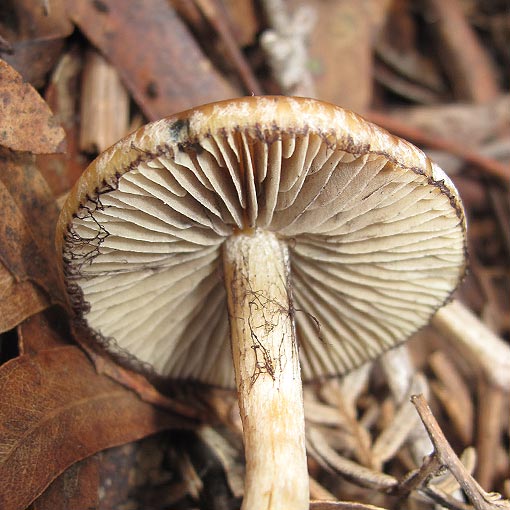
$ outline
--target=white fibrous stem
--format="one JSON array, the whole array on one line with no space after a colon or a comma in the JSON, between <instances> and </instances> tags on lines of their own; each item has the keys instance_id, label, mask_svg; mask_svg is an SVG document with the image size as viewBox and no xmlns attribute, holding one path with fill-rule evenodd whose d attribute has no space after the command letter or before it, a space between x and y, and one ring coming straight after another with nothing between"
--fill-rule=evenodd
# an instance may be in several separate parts
<instances>
[{"instance_id":1,"label":"white fibrous stem","mask_svg":"<svg viewBox=\"0 0 510 510\"><path fill-rule=\"evenodd\" d=\"M246 460L246 474L243 510L303 510L309 507L309 484L306 459L302 386L292 307L289 277L289 262L287 247L273 233L257 230L235 234L225 242L223 256L231 335L232 350L243 430Z\"/></svg>"}]
</instances>

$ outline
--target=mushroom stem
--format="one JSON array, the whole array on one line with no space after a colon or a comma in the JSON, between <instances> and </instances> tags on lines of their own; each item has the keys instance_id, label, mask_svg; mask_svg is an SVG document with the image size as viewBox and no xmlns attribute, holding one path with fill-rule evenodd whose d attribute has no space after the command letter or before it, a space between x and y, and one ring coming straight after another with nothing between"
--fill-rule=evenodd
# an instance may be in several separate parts
<instances>
[{"instance_id":1,"label":"mushroom stem","mask_svg":"<svg viewBox=\"0 0 510 510\"><path fill-rule=\"evenodd\" d=\"M303 510L309 507L309 484L306 460L303 401L299 359L293 317L289 275L290 267L287 247L272 233L256 230L231 236L224 244L223 260L228 303L233 358L243 430L246 460L246 474L243 510Z\"/></svg>"}]
</instances>

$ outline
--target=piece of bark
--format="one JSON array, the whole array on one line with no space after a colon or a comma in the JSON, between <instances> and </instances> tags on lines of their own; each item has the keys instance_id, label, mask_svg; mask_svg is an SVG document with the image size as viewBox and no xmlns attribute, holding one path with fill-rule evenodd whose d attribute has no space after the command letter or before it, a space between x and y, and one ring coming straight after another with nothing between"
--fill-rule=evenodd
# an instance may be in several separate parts
<instances>
[{"instance_id":1,"label":"piece of bark","mask_svg":"<svg viewBox=\"0 0 510 510\"><path fill-rule=\"evenodd\" d=\"M199 104L237 96L238 92L214 69L167 0L153 0L149 6L138 0L112 0L108 2L78 2L68 0L67 5L70 16L80 29L115 67L132 96L149 120L154 120Z\"/></svg>"},{"instance_id":2,"label":"piece of bark","mask_svg":"<svg viewBox=\"0 0 510 510\"><path fill-rule=\"evenodd\" d=\"M63 150L64 133L47 105L37 92L29 83L25 82L19 73L4 61L0 59L0 103L2 110L0 117L0 145L15 151L27 151L35 154L59 152Z\"/></svg>"},{"instance_id":3,"label":"piece of bark","mask_svg":"<svg viewBox=\"0 0 510 510\"><path fill-rule=\"evenodd\" d=\"M129 96L124 86L121 82L116 70L101 54L94 50L89 50L86 55L82 76L81 101L80 150L90 153L100 153L126 135L129 125Z\"/></svg>"},{"instance_id":4,"label":"piece of bark","mask_svg":"<svg viewBox=\"0 0 510 510\"><path fill-rule=\"evenodd\" d=\"M3 365L0 370L0 474L2 489L0 493L0 509L5 510L22 510L41 494L56 477L72 464L106 448L133 441L161 430L192 427L194 422L170 413L160 411L139 399L135 394L106 377L97 374L85 354L73 345L42 351L35 355L25 355L12 360Z\"/></svg>"},{"instance_id":5,"label":"piece of bark","mask_svg":"<svg viewBox=\"0 0 510 510\"><path fill-rule=\"evenodd\" d=\"M459 0L450 0L446 2L442 0L426 0L423 3L426 20L430 21L430 27L437 40L436 48L443 65L443 70L448 77L454 93L455 99L480 103L495 99L500 92L495 67L488 52L481 44L476 34L465 17Z\"/></svg>"},{"instance_id":6,"label":"piece of bark","mask_svg":"<svg viewBox=\"0 0 510 510\"><path fill-rule=\"evenodd\" d=\"M317 97L359 112L367 110L372 98L372 42L383 21L389 2L377 0L355 0L331 1L316 0L308 3L316 12L317 18L315 26L310 36L310 66L313 70L315 88ZM295 6L303 2L295 0L290 4Z\"/></svg>"}]
</instances>

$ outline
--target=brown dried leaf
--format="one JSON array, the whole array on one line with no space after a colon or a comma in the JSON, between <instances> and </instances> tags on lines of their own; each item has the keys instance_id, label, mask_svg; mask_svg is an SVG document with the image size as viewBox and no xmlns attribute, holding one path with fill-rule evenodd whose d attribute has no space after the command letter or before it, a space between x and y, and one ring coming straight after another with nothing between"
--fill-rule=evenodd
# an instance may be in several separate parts
<instances>
[{"instance_id":1,"label":"brown dried leaf","mask_svg":"<svg viewBox=\"0 0 510 510\"><path fill-rule=\"evenodd\" d=\"M37 88L43 87L48 73L54 66L65 45L65 38L72 33L74 27L66 15L64 0L47 0L43 1L23 0L2 0L2 14L8 13L8 15L0 15L0 34L11 44L12 52L4 56L5 60L21 74L23 78Z\"/></svg>"},{"instance_id":2,"label":"brown dried leaf","mask_svg":"<svg viewBox=\"0 0 510 510\"><path fill-rule=\"evenodd\" d=\"M0 261L10 273L16 284L27 282L36 287L38 291L45 293L48 300L53 303L64 303L62 284L55 262L54 229L58 212L55 201L44 180L34 166L34 157L27 154L14 154L6 149L0 150L0 202L2 206L2 213L0 217Z\"/></svg>"},{"instance_id":3,"label":"brown dried leaf","mask_svg":"<svg viewBox=\"0 0 510 510\"><path fill-rule=\"evenodd\" d=\"M19 342L19 350L20 354L34 354L43 350L68 345L70 342L66 339L71 337L68 330L68 319L63 310L59 307L52 307L32 316L25 320L18 326L17 330Z\"/></svg>"},{"instance_id":4,"label":"brown dried leaf","mask_svg":"<svg viewBox=\"0 0 510 510\"><path fill-rule=\"evenodd\" d=\"M33 315L45 309L49 304L47 296L31 283L27 281L18 283L1 262L0 264L0 334L14 328L21 322Z\"/></svg>"},{"instance_id":5,"label":"brown dried leaf","mask_svg":"<svg viewBox=\"0 0 510 510\"><path fill-rule=\"evenodd\" d=\"M37 154L59 152L63 150L63 144L65 135L63 130L57 123L55 118L47 105L37 92L29 83L25 82L19 73L4 61L0 59L0 103L2 107L2 114L0 118L0 145L16 151L25 151Z\"/></svg>"},{"instance_id":6,"label":"brown dried leaf","mask_svg":"<svg viewBox=\"0 0 510 510\"><path fill-rule=\"evenodd\" d=\"M44 39L62 38L68 36L73 31L73 27L65 12L65 0L50 0L35 2L32 0L3 0L2 5L6 12L9 12L10 16L2 16L0 23L0 32L7 39L12 42L13 39L18 40L32 40L37 38Z\"/></svg>"},{"instance_id":7,"label":"brown dried leaf","mask_svg":"<svg viewBox=\"0 0 510 510\"><path fill-rule=\"evenodd\" d=\"M29 508L29 510L72 510L97 509L99 496L99 462L96 455L83 460L73 465L58 477L47 489Z\"/></svg>"},{"instance_id":8,"label":"brown dried leaf","mask_svg":"<svg viewBox=\"0 0 510 510\"><path fill-rule=\"evenodd\" d=\"M107 3L101 2L78 2L68 0L68 10L72 19L92 42L117 69L125 84L144 113L151 121L195 105L239 95L237 91L214 69L167 0L153 0L149 6L134 0L112 0Z\"/></svg>"},{"instance_id":9,"label":"brown dried leaf","mask_svg":"<svg viewBox=\"0 0 510 510\"><path fill-rule=\"evenodd\" d=\"M165 395L156 389L148 380L144 375L123 367L114 361L103 351L96 352L91 346L91 341L83 341L82 332L79 328L73 328L73 335L88 355L93 363L97 372L105 375L124 386L132 390L144 401L165 409L169 409L189 418L197 418L200 414L194 408L192 403L182 403Z\"/></svg>"},{"instance_id":10,"label":"brown dried leaf","mask_svg":"<svg viewBox=\"0 0 510 510\"><path fill-rule=\"evenodd\" d=\"M34 40L20 41L13 44L13 49L14 53L3 57L6 62L19 72L23 79L37 89L43 88L46 83L46 77L48 73L55 65L65 46L65 39L36 39Z\"/></svg>"},{"instance_id":11,"label":"brown dried leaf","mask_svg":"<svg viewBox=\"0 0 510 510\"><path fill-rule=\"evenodd\" d=\"M34 355L24 355L8 362L0 368L0 471L2 490L0 494L0 509L5 510L24 510L61 473L72 464L106 448L136 440L164 429L193 427L194 422L159 410L140 400L135 394L106 377L97 374L84 353L73 345L46 350Z\"/></svg>"}]
</instances>

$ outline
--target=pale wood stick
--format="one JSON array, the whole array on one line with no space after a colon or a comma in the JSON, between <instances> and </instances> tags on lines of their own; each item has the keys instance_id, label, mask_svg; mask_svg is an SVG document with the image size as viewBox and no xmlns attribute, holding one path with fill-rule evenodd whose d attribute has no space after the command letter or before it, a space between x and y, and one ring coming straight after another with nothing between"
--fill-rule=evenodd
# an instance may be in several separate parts
<instances>
[{"instance_id":1,"label":"pale wood stick","mask_svg":"<svg viewBox=\"0 0 510 510\"><path fill-rule=\"evenodd\" d=\"M127 134L129 125L129 96L114 67L109 64L104 57L94 50L89 50L86 55L82 81L80 137L79 144L81 150L92 153L101 152Z\"/></svg>"}]
</instances>

